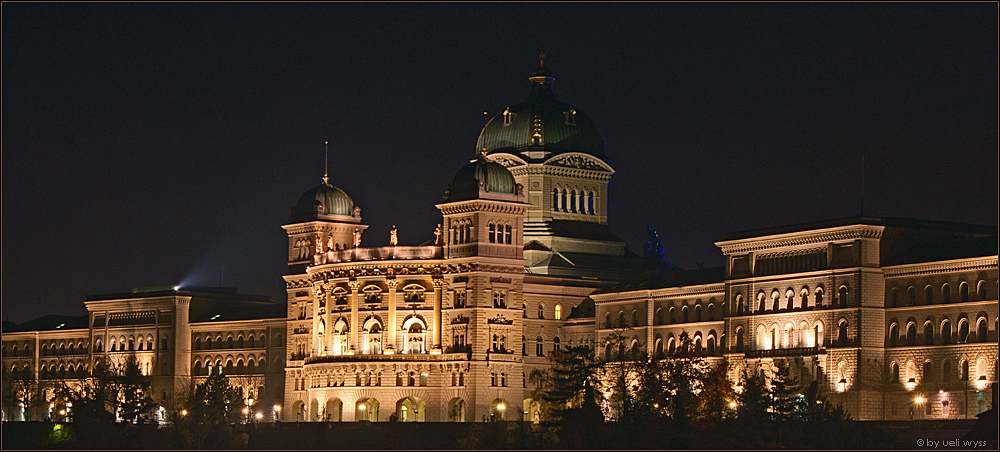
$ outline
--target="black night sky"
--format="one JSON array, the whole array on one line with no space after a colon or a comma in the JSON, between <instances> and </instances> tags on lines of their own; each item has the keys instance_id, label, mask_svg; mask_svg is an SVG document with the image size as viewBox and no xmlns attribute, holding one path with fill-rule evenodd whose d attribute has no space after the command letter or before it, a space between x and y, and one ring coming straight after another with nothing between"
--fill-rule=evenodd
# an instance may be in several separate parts
<instances>
[{"instance_id":1,"label":"black night sky","mask_svg":"<svg viewBox=\"0 0 1000 452\"><path fill-rule=\"evenodd\" d=\"M648 223L660 232L669 261L686 268L721 265L723 257L713 243L729 232L860 215L861 159L865 155L865 214L998 224L997 3L951 4L451 4L3 4L3 262L2 317L19 323L46 314L83 314L86 295L127 292L133 287L177 284L224 285L283 301L286 237L281 227L301 193L321 182L324 141L329 140L331 182L353 197L369 227L362 246L386 246L391 225L398 225L401 245L429 241L440 218L435 206L456 171L472 157L485 110L492 116L528 96L527 76L544 50L559 97L596 120L616 172L610 184L610 225L640 255Z\"/></svg>"}]
</instances>

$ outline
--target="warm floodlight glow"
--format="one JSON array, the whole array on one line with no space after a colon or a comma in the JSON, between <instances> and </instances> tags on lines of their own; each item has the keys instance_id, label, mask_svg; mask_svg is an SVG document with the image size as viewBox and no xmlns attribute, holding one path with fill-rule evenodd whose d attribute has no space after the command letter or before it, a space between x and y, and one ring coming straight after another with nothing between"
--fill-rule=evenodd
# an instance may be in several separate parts
<instances>
[{"instance_id":1,"label":"warm floodlight glow","mask_svg":"<svg viewBox=\"0 0 1000 452\"><path fill-rule=\"evenodd\" d=\"M734 410L737 406L737 404L734 400L733 402L730 402L729 405L730 408L734 408Z\"/></svg>"},{"instance_id":2,"label":"warm floodlight glow","mask_svg":"<svg viewBox=\"0 0 1000 452\"><path fill-rule=\"evenodd\" d=\"M180 287L179 285L175 285L174 287L173 285L173 290L176 291L178 291Z\"/></svg>"},{"instance_id":3,"label":"warm floodlight glow","mask_svg":"<svg viewBox=\"0 0 1000 452\"><path fill-rule=\"evenodd\" d=\"M263 418L263 414L259 412L255 414L256 419L261 420Z\"/></svg>"},{"instance_id":4,"label":"warm floodlight glow","mask_svg":"<svg viewBox=\"0 0 1000 452\"><path fill-rule=\"evenodd\" d=\"M922 397L919 396L914 398L914 402L918 404L921 404L926 400Z\"/></svg>"},{"instance_id":5,"label":"warm floodlight glow","mask_svg":"<svg viewBox=\"0 0 1000 452\"><path fill-rule=\"evenodd\" d=\"M364 404L360 404L359 407L360 410L364 410L366 409L366 405Z\"/></svg>"},{"instance_id":6,"label":"warm floodlight glow","mask_svg":"<svg viewBox=\"0 0 1000 452\"><path fill-rule=\"evenodd\" d=\"M180 414L182 415L180 416L186 416L187 414L187 410L181 410Z\"/></svg>"},{"instance_id":7,"label":"warm floodlight glow","mask_svg":"<svg viewBox=\"0 0 1000 452\"><path fill-rule=\"evenodd\" d=\"M281 407L278 405L274 405L273 410L277 412L279 412L281 411Z\"/></svg>"},{"instance_id":8,"label":"warm floodlight glow","mask_svg":"<svg viewBox=\"0 0 1000 452\"><path fill-rule=\"evenodd\" d=\"M506 407L504 403L501 403L497 405L497 409L503 411L501 410L505 410Z\"/></svg>"}]
</instances>

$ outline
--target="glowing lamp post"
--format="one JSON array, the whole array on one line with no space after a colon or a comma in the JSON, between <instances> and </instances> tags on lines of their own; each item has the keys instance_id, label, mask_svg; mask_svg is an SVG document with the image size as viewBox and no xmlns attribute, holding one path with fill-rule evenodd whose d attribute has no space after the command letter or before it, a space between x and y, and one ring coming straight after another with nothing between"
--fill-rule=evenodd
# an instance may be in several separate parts
<instances>
[{"instance_id":1,"label":"glowing lamp post","mask_svg":"<svg viewBox=\"0 0 1000 452\"><path fill-rule=\"evenodd\" d=\"M362 419L360 419L366 421L368 420L366 411L367 407L366 404L362 403L358 407L362 414Z\"/></svg>"},{"instance_id":2,"label":"glowing lamp post","mask_svg":"<svg viewBox=\"0 0 1000 452\"><path fill-rule=\"evenodd\" d=\"M281 407L278 405L274 405L273 408L273 421L277 422L281 411Z\"/></svg>"}]
</instances>

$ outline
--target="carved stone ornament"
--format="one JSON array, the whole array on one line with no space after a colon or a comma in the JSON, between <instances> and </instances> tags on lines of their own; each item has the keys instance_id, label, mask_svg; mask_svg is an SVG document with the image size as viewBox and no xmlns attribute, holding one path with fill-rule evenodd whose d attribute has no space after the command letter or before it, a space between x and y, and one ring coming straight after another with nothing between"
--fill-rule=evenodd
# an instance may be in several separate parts
<instances>
[{"instance_id":1,"label":"carved stone ornament","mask_svg":"<svg viewBox=\"0 0 1000 452\"><path fill-rule=\"evenodd\" d=\"M491 160L495 162L499 163L505 167L509 168L513 167L522 166L523 163L508 157L500 156L494 156L496 157L491 156Z\"/></svg>"},{"instance_id":2,"label":"carved stone ornament","mask_svg":"<svg viewBox=\"0 0 1000 452\"><path fill-rule=\"evenodd\" d=\"M605 170L605 168L592 160L578 155L569 155L557 159L549 163L550 165L557 166L593 170Z\"/></svg>"},{"instance_id":3,"label":"carved stone ornament","mask_svg":"<svg viewBox=\"0 0 1000 452\"><path fill-rule=\"evenodd\" d=\"M499 314L493 318L487 320L488 324L502 324L509 325L513 323L513 319L508 319L501 314Z\"/></svg>"}]
</instances>

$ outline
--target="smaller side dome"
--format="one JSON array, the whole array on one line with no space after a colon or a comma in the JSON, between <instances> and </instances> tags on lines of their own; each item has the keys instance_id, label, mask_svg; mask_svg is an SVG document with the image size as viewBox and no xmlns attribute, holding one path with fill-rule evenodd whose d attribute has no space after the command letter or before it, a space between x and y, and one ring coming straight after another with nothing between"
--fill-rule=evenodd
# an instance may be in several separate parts
<instances>
[{"instance_id":1,"label":"smaller side dome","mask_svg":"<svg viewBox=\"0 0 1000 452\"><path fill-rule=\"evenodd\" d=\"M471 163L460 169L454 178L450 187L449 197L468 195L475 197L482 191L500 194L516 194L517 186L514 176L506 167L499 163L490 161L485 158L485 151L477 161Z\"/></svg>"},{"instance_id":2,"label":"smaller side dome","mask_svg":"<svg viewBox=\"0 0 1000 452\"><path fill-rule=\"evenodd\" d=\"M307 191L300 197L295 209L295 216L310 216L318 214L331 215L351 216L353 211L354 205L353 200L342 190L324 181L322 184Z\"/></svg>"}]
</instances>

